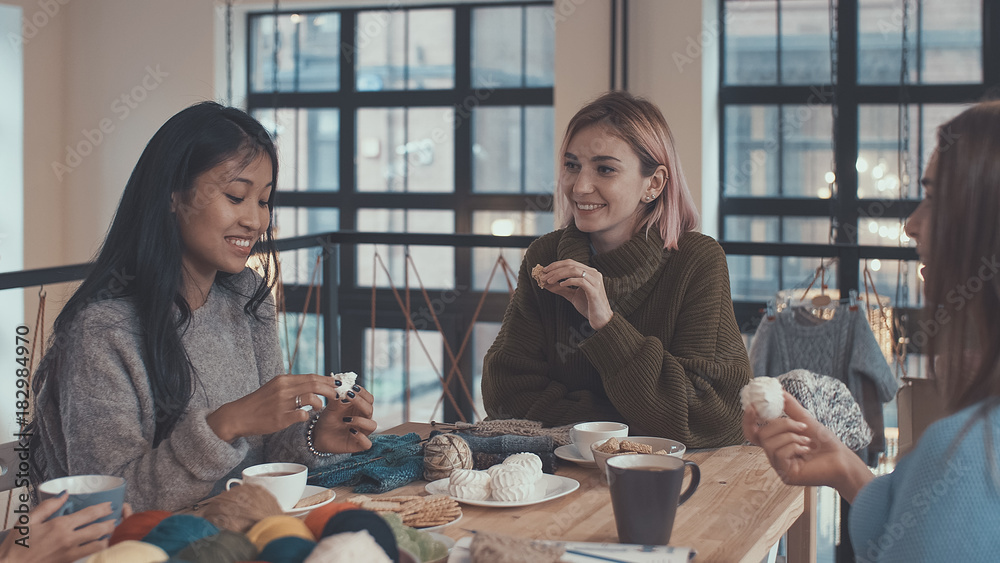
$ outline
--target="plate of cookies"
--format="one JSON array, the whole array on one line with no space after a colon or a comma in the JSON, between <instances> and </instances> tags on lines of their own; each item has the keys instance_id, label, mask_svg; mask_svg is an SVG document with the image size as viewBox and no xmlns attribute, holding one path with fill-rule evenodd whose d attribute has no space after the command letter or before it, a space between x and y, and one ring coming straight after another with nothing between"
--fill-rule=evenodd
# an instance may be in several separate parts
<instances>
[{"instance_id":1,"label":"plate of cookies","mask_svg":"<svg viewBox=\"0 0 1000 563\"><path fill-rule=\"evenodd\" d=\"M457 501L447 495L433 494L427 496L415 495L401 495L378 497L371 497L363 495L357 495L346 500L358 504L361 508L379 513L394 512L400 516L404 525L426 531L439 529L454 523L462 518L462 511Z\"/></svg>"},{"instance_id":2,"label":"plate of cookies","mask_svg":"<svg viewBox=\"0 0 1000 563\"><path fill-rule=\"evenodd\" d=\"M496 496L488 496L484 498L480 495L475 495L470 497L452 496L458 502L474 506L495 507L516 507L527 506L549 501L569 494L579 488L579 482L571 478L548 474L543 474L539 480L535 483L532 490L521 500L496 500ZM433 495L449 495L450 478L435 480L425 486L426 490Z\"/></svg>"}]
</instances>

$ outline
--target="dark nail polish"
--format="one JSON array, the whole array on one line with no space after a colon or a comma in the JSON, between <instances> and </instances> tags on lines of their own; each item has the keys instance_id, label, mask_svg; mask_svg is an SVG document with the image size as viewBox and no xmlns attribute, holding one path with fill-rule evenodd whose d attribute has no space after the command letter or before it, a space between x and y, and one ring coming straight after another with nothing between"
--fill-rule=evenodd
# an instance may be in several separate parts
<instances>
[{"instance_id":1,"label":"dark nail polish","mask_svg":"<svg viewBox=\"0 0 1000 563\"><path fill-rule=\"evenodd\" d=\"M355 428L350 428L350 432L353 434L357 434L358 432L359 431Z\"/></svg>"},{"instance_id":2,"label":"dark nail polish","mask_svg":"<svg viewBox=\"0 0 1000 563\"><path fill-rule=\"evenodd\" d=\"M354 392L352 391L348 391L347 394L347 396L351 398L355 398L356 396Z\"/></svg>"},{"instance_id":3,"label":"dark nail polish","mask_svg":"<svg viewBox=\"0 0 1000 563\"><path fill-rule=\"evenodd\" d=\"M352 390L358 392L361 390L360 386L356 385L354 385L353 387L352 385Z\"/></svg>"},{"instance_id":4,"label":"dark nail polish","mask_svg":"<svg viewBox=\"0 0 1000 563\"><path fill-rule=\"evenodd\" d=\"M338 386L342 386L342 381L340 380L335 380L335 385Z\"/></svg>"},{"instance_id":5,"label":"dark nail polish","mask_svg":"<svg viewBox=\"0 0 1000 563\"><path fill-rule=\"evenodd\" d=\"M343 422L347 423L351 423L353 419L353 417L343 417Z\"/></svg>"},{"instance_id":6,"label":"dark nail polish","mask_svg":"<svg viewBox=\"0 0 1000 563\"><path fill-rule=\"evenodd\" d=\"M346 404L350 402L349 399L342 399L341 402Z\"/></svg>"}]
</instances>

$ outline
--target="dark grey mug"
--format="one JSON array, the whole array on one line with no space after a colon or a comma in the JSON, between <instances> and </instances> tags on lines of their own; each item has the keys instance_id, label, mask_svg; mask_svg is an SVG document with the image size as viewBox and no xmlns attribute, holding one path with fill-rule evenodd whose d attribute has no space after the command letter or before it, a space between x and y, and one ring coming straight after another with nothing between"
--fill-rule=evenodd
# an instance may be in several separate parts
<instances>
[{"instance_id":1,"label":"dark grey mug","mask_svg":"<svg viewBox=\"0 0 1000 563\"><path fill-rule=\"evenodd\" d=\"M111 502L112 513L108 516L94 521L97 522L114 519L116 526L121 522L125 490L125 479L121 477L105 475L77 475L54 479L43 483L38 488L39 498L43 500L57 496L66 490L69 497L52 518L76 512L90 506L106 502Z\"/></svg>"},{"instance_id":2,"label":"dark grey mug","mask_svg":"<svg viewBox=\"0 0 1000 563\"><path fill-rule=\"evenodd\" d=\"M650 545L665 545L669 543L677 507L690 498L697 488L700 481L700 469L696 463L671 456L644 454L616 456L608 459L606 469L619 540L622 543ZM687 489L681 493L685 466L690 466L692 477Z\"/></svg>"}]
</instances>

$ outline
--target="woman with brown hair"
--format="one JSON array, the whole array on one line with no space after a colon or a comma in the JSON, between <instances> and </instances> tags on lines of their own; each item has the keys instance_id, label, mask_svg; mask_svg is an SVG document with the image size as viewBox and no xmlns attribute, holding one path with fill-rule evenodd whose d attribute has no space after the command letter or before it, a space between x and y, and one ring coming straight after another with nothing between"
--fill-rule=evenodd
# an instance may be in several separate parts
<instances>
[{"instance_id":1,"label":"woman with brown hair","mask_svg":"<svg viewBox=\"0 0 1000 563\"><path fill-rule=\"evenodd\" d=\"M924 173L925 198L906 224L906 233L915 240L924 268L926 310L931 321L926 330L929 371L939 383L951 414L929 427L912 452L899 461L893 473L876 479L864 463L786 393L785 417L761 425L752 409L744 414L743 425L746 438L766 449L772 465L787 484L833 486L851 504L850 535L858 561L994 561L1000 551L1000 415L1000 246L1000 101L973 106L940 128L937 149Z\"/></svg>"},{"instance_id":2,"label":"woman with brown hair","mask_svg":"<svg viewBox=\"0 0 1000 563\"><path fill-rule=\"evenodd\" d=\"M632 434L669 437L692 447L719 446L741 442L739 389L751 379L748 358L733 312L725 254L714 239L696 232L698 217L683 175L670 129L656 105L624 92L609 92L579 110L568 126L560 152L563 162L556 193L561 229L537 239L528 249L520 269L517 289L509 305L499 335L485 357L482 388L486 411L492 418L520 418L540 421L548 426L598 420L627 422Z\"/></svg>"}]
</instances>

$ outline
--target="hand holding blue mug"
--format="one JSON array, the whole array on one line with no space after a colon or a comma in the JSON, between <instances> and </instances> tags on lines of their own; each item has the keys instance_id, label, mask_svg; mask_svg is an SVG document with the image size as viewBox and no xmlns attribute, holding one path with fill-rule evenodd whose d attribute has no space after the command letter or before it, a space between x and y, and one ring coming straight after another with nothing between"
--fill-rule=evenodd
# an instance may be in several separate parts
<instances>
[{"instance_id":1,"label":"hand holding blue mug","mask_svg":"<svg viewBox=\"0 0 1000 563\"><path fill-rule=\"evenodd\" d=\"M38 488L38 493L41 500L52 498L67 492L67 498L64 504L53 514L53 518L77 512L91 506L107 502L111 502L111 513L99 521L113 520L116 526L121 522L125 491L125 478L107 475L76 475L51 480L41 484Z\"/></svg>"}]
</instances>

